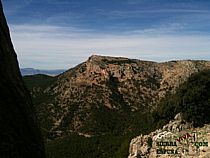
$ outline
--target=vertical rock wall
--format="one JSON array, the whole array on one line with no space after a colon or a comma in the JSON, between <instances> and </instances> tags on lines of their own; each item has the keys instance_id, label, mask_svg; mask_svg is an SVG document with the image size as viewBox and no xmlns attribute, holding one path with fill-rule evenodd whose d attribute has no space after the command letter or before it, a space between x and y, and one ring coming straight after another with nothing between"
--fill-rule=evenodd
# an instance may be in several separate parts
<instances>
[{"instance_id":1,"label":"vertical rock wall","mask_svg":"<svg viewBox=\"0 0 210 158\"><path fill-rule=\"evenodd\" d=\"M39 129L37 125L36 119L33 108L31 99L29 93L26 89L23 83L20 73L17 60L16 54L13 47L10 36L9 31L6 20L4 15L1 0L0 3L0 158L21 158L25 157L30 158L44 158L44 147Z\"/></svg>"}]
</instances>

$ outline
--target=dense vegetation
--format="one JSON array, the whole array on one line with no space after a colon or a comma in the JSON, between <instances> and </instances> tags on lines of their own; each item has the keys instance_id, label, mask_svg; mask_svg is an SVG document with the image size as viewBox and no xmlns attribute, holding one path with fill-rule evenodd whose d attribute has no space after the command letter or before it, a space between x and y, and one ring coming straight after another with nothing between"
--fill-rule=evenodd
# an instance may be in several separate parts
<instances>
[{"instance_id":1,"label":"dense vegetation","mask_svg":"<svg viewBox=\"0 0 210 158\"><path fill-rule=\"evenodd\" d=\"M30 91L34 88L38 88L38 87L42 89L45 89L46 88L53 83L56 79L56 77L52 77L47 75L41 74L36 74L38 75L34 75L24 76L23 78L25 83L27 87Z\"/></svg>"},{"instance_id":2,"label":"dense vegetation","mask_svg":"<svg viewBox=\"0 0 210 158\"><path fill-rule=\"evenodd\" d=\"M34 75L24 76L23 79L27 87L31 93L33 103L35 107L35 110L37 114L39 121L41 125L42 131L43 136L46 137L48 136L48 129L50 129L52 125L52 122L45 118L51 117L48 115L50 114L46 112L47 107L43 105L46 105L51 102L54 96L51 95L47 93L45 93L45 89L51 85L58 78L42 74L36 74L38 75Z\"/></svg>"},{"instance_id":3,"label":"dense vegetation","mask_svg":"<svg viewBox=\"0 0 210 158\"><path fill-rule=\"evenodd\" d=\"M159 107L154 113L153 116L160 126L161 125L167 122L174 117L177 113L182 112L183 115L185 120L192 123L195 127L204 125L206 123L210 123L210 70L205 70L194 74L184 83L178 88L175 94L171 94L161 101Z\"/></svg>"},{"instance_id":4,"label":"dense vegetation","mask_svg":"<svg viewBox=\"0 0 210 158\"><path fill-rule=\"evenodd\" d=\"M46 145L47 153L47 157L52 158L126 158L128 155L129 144L130 140L133 137L129 136L122 136L110 135L100 136L89 138L84 137L76 135L72 135L67 137L56 140L50 142Z\"/></svg>"},{"instance_id":5,"label":"dense vegetation","mask_svg":"<svg viewBox=\"0 0 210 158\"><path fill-rule=\"evenodd\" d=\"M131 116L127 116L127 119L119 115L118 116L114 115L115 113L104 108L105 109L92 109L94 110L98 110L98 113L94 112L95 115L87 122L82 130L87 131L91 131L98 133L102 131L101 135L95 136L88 138L74 134L75 135L69 134L71 135L59 139L53 140L47 143L46 144L47 157L50 158L70 158L68 157L75 158L127 158L129 150L129 145L132 138L142 133L148 133L154 129L152 125L153 121L151 115L145 113L145 114L139 112L135 113ZM123 134L121 133L124 128L129 128L132 132Z\"/></svg>"}]
</instances>

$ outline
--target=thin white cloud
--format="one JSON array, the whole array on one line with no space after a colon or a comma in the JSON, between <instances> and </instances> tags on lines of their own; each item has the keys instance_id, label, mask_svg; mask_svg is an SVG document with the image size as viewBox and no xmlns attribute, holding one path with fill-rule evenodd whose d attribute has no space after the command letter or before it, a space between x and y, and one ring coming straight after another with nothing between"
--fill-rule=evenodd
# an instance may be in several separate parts
<instances>
[{"instance_id":1,"label":"thin white cloud","mask_svg":"<svg viewBox=\"0 0 210 158\"><path fill-rule=\"evenodd\" d=\"M180 35L170 34L172 35L160 34L160 28L152 29L152 34L148 35L147 31L140 32L135 32L127 34L117 35L110 34L92 33L91 30L85 30L74 28L69 28L44 25L40 26L24 25L12 25L11 28L12 39L17 52L21 67L31 67L47 69L69 68L87 59L90 55L95 54L118 56L123 56L131 58L135 58L160 61L176 59L210 59L210 37L198 35ZM169 27L167 31L171 31Z\"/></svg>"},{"instance_id":2,"label":"thin white cloud","mask_svg":"<svg viewBox=\"0 0 210 158\"><path fill-rule=\"evenodd\" d=\"M210 12L209 10L201 9L149 9L151 10L147 9L141 9L137 10L133 10L125 11L118 10L107 12L102 13L100 14L108 15L111 19L124 18L143 17L148 16L148 14L151 14L151 16L154 16L154 14L160 14L177 13L188 13L205 14L203 15L208 14L210 14Z\"/></svg>"}]
</instances>

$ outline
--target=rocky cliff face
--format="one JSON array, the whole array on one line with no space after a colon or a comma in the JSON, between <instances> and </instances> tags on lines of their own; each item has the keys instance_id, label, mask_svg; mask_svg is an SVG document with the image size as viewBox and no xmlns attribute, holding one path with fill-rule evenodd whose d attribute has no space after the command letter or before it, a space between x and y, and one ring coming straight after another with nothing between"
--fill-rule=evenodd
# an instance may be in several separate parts
<instances>
[{"instance_id":1,"label":"rocky cliff face","mask_svg":"<svg viewBox=\"0 0 210 158\"><path fill-rule=\"evenodd\" d=\"M204 69L210 69L210 62L206 61L193 61L189 60L183 61L173 61L161 63L137 60L125 58L109 57L93 55L85 62L77 66L54 78L54 82L49 84L44 88L38 84L31 87L32 94L36 103L36 107L39 114L39 117L46 132L55 135L52 137L59 137L69 133L75 132L82 135L87 136L99 135L110 132L120 134L125 134L131 132L139 132L146 131L150 125L151 119L147 113L155 109L157 104L161 98L165 97L165 94L175 92L175 89L182 83L192 74ZM34 79L32 75L31 82Z\"/></svg>"},{"instance_id":2,"label":"rocky cliff face","mask_svg":"<svg viewBox=\"0 0 210 158\"><path fill-rule=\"evenodd\" d=\"M164 158L176 158L180 157L185 158L206 158L210 157L210 148L209 144L210 138L210 125L206 125L201 128L193 128L192 125L188 123L183 120L180 113L175 117L175 119L171 121L161 129L159 129L147 135L141 135L135 138L131 141L130 146L129 152L130 154L128 158L153 158L157 157Z\"/></svg>"},{"instance_id":3,"label":"rocky cliff face","mask_svg":"<svg viewBox=\"0 0 210 158\"><path fill-rule=\"evenodd\" d=\"M0 77L0 138L0 157L5 158L14 157L18 158L29 157L40 158L44 157L44 148L41 137L40 132L37 126L36 118L34 113L30 96L23 83L20 73L19 69L16 55L10 38L9 31L3 12L1 1L0 2Z\"/></svg>"}]
</instances>

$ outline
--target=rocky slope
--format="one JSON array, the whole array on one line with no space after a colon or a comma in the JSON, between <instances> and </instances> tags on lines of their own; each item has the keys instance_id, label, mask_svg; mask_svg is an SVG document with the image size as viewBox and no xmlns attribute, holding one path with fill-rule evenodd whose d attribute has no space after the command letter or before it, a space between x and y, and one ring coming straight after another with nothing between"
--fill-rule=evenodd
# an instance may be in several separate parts
<instances>
[{"instance_id":1,"label":"rocky slope","mask_svg":"<svg viewBox=\"0 0 210 158\"><path fill-rule=\"evenodd\" d=\"M19 158L28 157L35 158L39 157L40 158L45 157L43 144L39 129L38 128L36 118L34 114L34 110L32 106L32 102L29 93L26 89L23 83L21 75L19 69L16 55L12 45L7 24L3 12L1 1L0 2L0 64L0 125L0 158Z\"/></svg>"},{"instance_id":2,"label":"rocky slope","mask_svg":"<svg viewBox=\"0 0 210 158\"><path fill-rule=\"evenodd\" d=\"M39 117L42 123L43 131L45 131L49 137L53 138L62 136L74 132L87 137L109 133L113 133L122 134L149 131L152 117L147 113L157 108L156 106L160 99L164 97L166 94L175 92L175 89L189 77L193 73L206 69L210 69L210 62L206 61L193 61L189 60L183 61L173 61L162 63L123 58L99 56L93 55L85 62L73 68L58 76L53 78L54 81L46 84L44 88L38 83L35 85L30 87ZM32 81L35 80L33 76L27 78Z\"/></svg>"},{"instance_id":3,"label":"rocky slope","mask_svg":"<svg viewBox=\"0 0 210 158\"><path fill-rule=\"evenodd\" d=\"M154 123L156 123L158 128L166 122L168 123L161 129L159 129L147 135L141 135L133 139L130 144L130 153L129 158L148 157L146 158L161 157L183 157L183 158L187 157L192 158L196 157L201 158L205 158L210 157L210 149L209 145L210 135L210 107L210 70L205 70L194 74L189 77L186 82L182 84L176 89L176 93L169 95L160 102L157 109L152 113L155 119ZM170 121L175 115L175 119Z\"/></svg>"},{"instance_id":4,"label":"rocky slope","mask_svg":"<svg viewBox=\"0 0 210 158\"><path fill-rule=\"evenodd\" d=\"M190 124L184 121L180 113L176 115L175 119L171 121L161 129L159 129L147 135L141 135L135 138L131 141L130 146L129 152L130 154L128 158L143 158L141 157L149 158L153 158L157 157L162 158L179 158L177 157L186 158L210 158L210 148L209 144L210 138L210 125L206 125L201 128L195 128Z\"/></svg>"}]
</instances>

